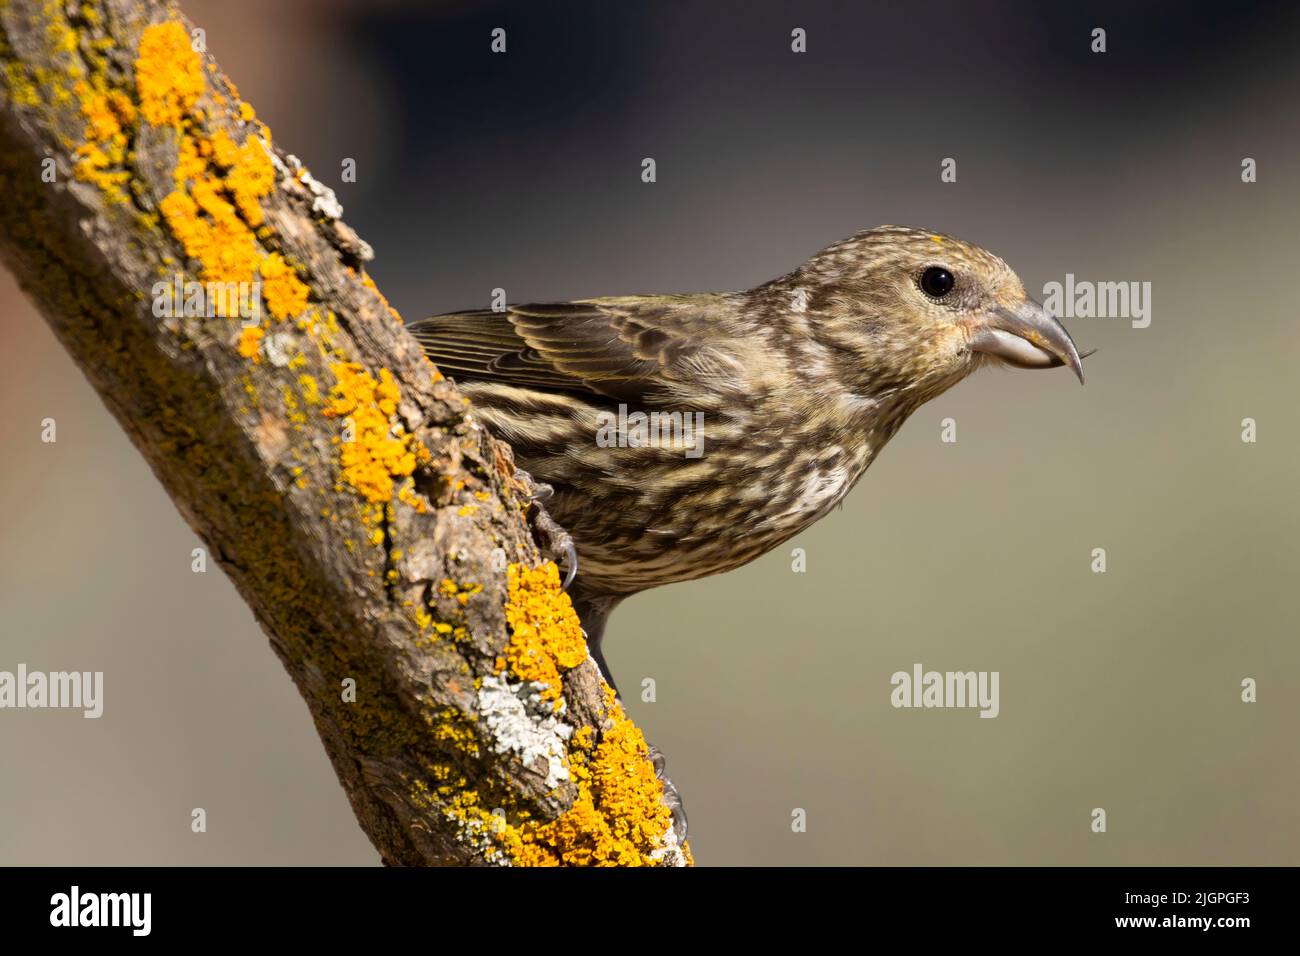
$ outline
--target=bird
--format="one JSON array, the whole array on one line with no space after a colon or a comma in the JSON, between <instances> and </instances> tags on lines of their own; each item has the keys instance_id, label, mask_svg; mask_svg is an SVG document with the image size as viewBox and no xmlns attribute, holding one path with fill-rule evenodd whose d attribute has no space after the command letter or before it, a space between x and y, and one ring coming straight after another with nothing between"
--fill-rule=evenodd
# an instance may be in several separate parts
<instances>
[{"instance_id":1,"label":"bird","mask_svg":"<svg viewBox=\"0 0 1300 956\"><path fill-rule=\"evenodd\" d=\"M606 680L617 689L601 648L608 618L618 603L643 590L733 570L752 561L808 528L842 501L909 415L983 366L1069 367L1083 383L1082 358L1064 326L1031 296L1006 261L976 245L930 230L884 224L825 247L791 272L745 291L604 297L449 313L415 321L407 326L430 360L467 395L486 429L512 447L517 463L542 492L545 513L573 542L569 592L594 659Z\"/></svg>"}]
</instances>

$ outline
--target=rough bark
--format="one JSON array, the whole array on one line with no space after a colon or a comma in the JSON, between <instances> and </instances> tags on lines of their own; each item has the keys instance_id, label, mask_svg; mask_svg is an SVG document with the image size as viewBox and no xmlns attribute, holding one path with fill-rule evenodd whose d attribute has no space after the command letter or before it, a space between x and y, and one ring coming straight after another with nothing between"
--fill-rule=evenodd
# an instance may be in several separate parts
<instances>
[{"instance_id":1,"label":"rough bark","mask_svg":"<svg viewBox=\"0 0 1300 956\"><path fill-rule=\"evenodd\" d=\"M558 577L532 538L509 450L482 431L465 399L429 364L364 271L370 249L342 222L332 194L272 143L269 132L196 42L176 8L149 0L0 0L0 253L252 610L305 700L358 820L388 864L684 863L642 739L599 678ZM213 299L219 284L246 282L247 317Z\"/></svg>"}]
</instances>

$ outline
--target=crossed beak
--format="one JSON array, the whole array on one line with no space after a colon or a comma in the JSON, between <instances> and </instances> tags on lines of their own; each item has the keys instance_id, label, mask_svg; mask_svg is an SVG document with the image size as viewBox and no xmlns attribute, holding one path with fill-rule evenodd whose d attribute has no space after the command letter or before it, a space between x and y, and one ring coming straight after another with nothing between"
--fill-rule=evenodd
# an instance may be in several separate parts
<instances>
[{"instance_id":1,"label":"crossed beak","mask_svg":"<svg viewBox=\"0 0 1300 956\"><path fill-rule=\"evenodd\" d=\"M1014 366L1022 368L1043 368L1068 365L1082 384L1084 379L1081 357L1065 328L1040 304L1032 300L1027 300L1017 308L997 308L973 329L970 340L972 350L994 356Z\"/></svg>"}]
</instances>

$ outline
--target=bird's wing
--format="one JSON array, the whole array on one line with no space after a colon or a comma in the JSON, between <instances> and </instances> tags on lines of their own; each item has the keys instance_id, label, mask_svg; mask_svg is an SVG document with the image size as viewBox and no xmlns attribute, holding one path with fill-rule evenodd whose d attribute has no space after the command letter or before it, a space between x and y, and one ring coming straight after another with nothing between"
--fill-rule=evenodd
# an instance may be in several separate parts
<instances>
[{"instance_id":1,"label":"bird's wing","mask_svg":"<svg viewBox=\"0 0 1300 956\"><path fill-rule=\"evenodd\" d=\"M716 311L715 296L637 296L548 304L514 305L503 312L479 311L446 314L417 321L407 326L430 359L451 378L504 384L546 391L598 395L621 401L636 401L673 388L689 368L716 363L716 347L721 331L710 322L710 312Z\"/></svg>"}]
</instances>

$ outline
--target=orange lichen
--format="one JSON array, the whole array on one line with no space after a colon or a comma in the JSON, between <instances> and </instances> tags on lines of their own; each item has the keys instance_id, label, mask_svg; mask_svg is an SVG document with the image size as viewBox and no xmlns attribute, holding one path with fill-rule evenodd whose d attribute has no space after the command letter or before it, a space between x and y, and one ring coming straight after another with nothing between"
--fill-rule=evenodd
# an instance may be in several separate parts
<instances>
[{"instance_id":1,"label":"orange lichen","mask_svg":"<svg viewBox=\"0 0 1300 956\"><path fill-rule=\"evenodd\" d=\"M241 356L250 359L256 363L260 361L260 347L265 331L259 326L243 327L239 340L238 349Z\"/></svg>"},{"instance_id":2,"label":"orange lichen","mask_svg":"<svg viewBox=\"0 0 1300 956\"><path fill-rule=\"evenodd\" d=\"M427 513L429 506L427 500L419 495L415 490L412 482L408 480L398 489L398 499L421 514Z\"/></svg>"},{"instance_id":3,"label":"orange lichen","mask_svg":"<svg viewBox=\"0 0 1300 956\"><path fill-rule=\"evenodd\" d=\"M81 105L81 111L86 123L84 135L86 141L74 150L74 174L78 179L98 186L112 202L125 203L128 198L125 189L130 179L130 173L124 166L128 145L126 129L135 121L136 110L128 98L120 92L97 89L85 80L80 80L72 87Z\"/></svg>"},{"instance_id":4,"label":"orange lichen","mask_svg":"<svg viewBox=\"0 0 1300 956\"><path fill-rule=\"evenodd\" d=\"M204 113L198 104L206 89L202 60L190 45L188 34L180 23L171 21L147 27L143 33L135 68L140 117L152 125L174 128L179 136L173 191L159 203L163 218L190 258L198 261L205 281L261 283L263 298L272 317L283 320L300 316L308 306L309 288L277 252L263 253L256 231L266 220L261 201L274 191L275 171L262 127L241 145L223 129L207 136L203 130ZM107 109L92 97L83 109L95 134L112 133L112 121L121 116L118 108ZM95 152L86 155L87 175L105 164ZM227 102L219 92L212 93L219 102ZM241 353L248 340L241 336ZM246 121L251 115L241 109Z\"/></svg>"},{"instance_id":5,"label":"orange lichen","mask_svg":"<svg viewBox=\"0 0 1300 956\"><path fill-rule=\"evenodd\" d=\"M352 423L352 441L342 442L341 459L343 480L371 503L388 503L393 497L395 480L411 476L420 460L429 454L414 437L393 421L400 395L392 376L388 369L381 369L378 381L360 364L340 362L330 366L337 380L324 413L327 417L348 417Z\"/></svg>"},{"instance_id":6,"label":"orange lichen","mask_svg":"<svg viewBox=\"0 0 1300 956\"><path fill-rule=\"evenodd\" d=\"M462 608L467 606L470 599L483 591L483 586L479 584L467 584L461 585L449 579L443 579L440 583L438 589L440 593L446 596L455 598Z\"/></svg>"},{"instance_id":7,"label":"orange lichen","mask_svg":"<svg viewBox=\"0 0 1300 956\"><path fill-rule=\"evenodd\" d=\"M461 820L477 820L491 831L513 864L531 866L660 865L663 861L671 819L642 734L625 713L612 689L605 685L605 719L602 730L581 726L569 738L565 763L571 781L577 786L577 795L569 809L553 821L536 821L521 813L518 822L506 826L500 818L488 818L475 801L460 801L452 812ZM508 569L508 598L506 613L513 635L504 656L497 661L498 672L507 666L512 677L546 683L551 690L559 687L562 674L587 661L587 648L570 600L561 588L558 569L552 562L535 569L513 563ZM690 861L689 849L682 847L683 860ZM443 581L444 592L455 586Z\"/></svg>"},{"instance_id":8,"label":"orange lichen","mask_svg":"<svg viewBox=\"0 0 1300 956\"><path fill-rule=\"evenodd\" d=\"M277 253L270 253L261 263L260 268L263 284L263 294L269 312L277 319L290 319L302 313L306 308L310 290L297 276L292 267Z\"/></svg>"},{"instance_id":9,"label":"orange lichen","mask_svg":"<svg viewBox=\"0 0 1300 956\"><path fill-rule=\"evenodd\" d=\"M548 562L535 570L515 563L508 568L508 602L505 613L512 632L510 641L495 663L498 673L508 668L515 677L548 685L542 697L558 701L563 691L561 676L564 672L580 665L588 658L587 647L569 596L561 590L558 570L554 562Z\"/></svg>"},{"instance_id":10,"label":"orange lichen","mask_svg":"<svg viewBox=\"0 0 1300 956\"><path fill-rule=\"evenodd\" d=\"M446 707L434 713L426 713L425 718L426 722L432 730L434 738L440 742L451 744L453 748L472 757L479 757L480 749L476 727L472 719L456 708Z\"/></svg>"},{"instance_id":11,"label":"orange lichen","mask_svg":"<svg viewBox=\"0 0 1300 956\"><path fill-rule=\"evenodd\" d=\"M302 431L307 423L307 419L299 404L298 399L290 384L281 384L281 397L285 410L285 415L289 423L294 426L295 431Z\"/></svg>"},{"instance_id":12,"label":"orange lichen","mask_svg":"<svg viewBox=\"0 0 1300 956\"><path fill-rule=\"evenodd\" d=\"M144 119L154 126L172 126L178 129L203 91L205 85L200 58L191 46L190 38L183 25L175 20L149 26L143 31L135 72L136 86Z\"/></svg>"},{"instance_id":13,"label":"orange lichen","mask_svg":"<svg viewBox=\"0 0 1300 956\"><path fill-rule=\"evenodd\" d=\"M419 779L408 790L413 803L427 811L443 813L460 824L467 839L493 841L482 848L485 859L522 866L656 866L676 862L692 862L689 847L680 847L680 858L667 857L671 813L662 801L662 788L650 761L646 743L607 687L607 720L599 741L591 728L582 728L571 736L566 765L578 792L569 809L552 821L535 820L526 808L491 812L483 794L473 789L467 777L448 764L439 762L428 767L433 786ZM457 711L449 709L428 718L436 738L474 756L480 751L477 731L465 725Z\"/></svg>"},{"instance_id":14,"label":"orange lichen","mask_svg":"<svg viewBox=\"0 0 1300 956\"><path fill-rule=\"evenodd\" d=\"M608 688L608 725L593 748L590 734L576 733L571 741L568 757L569 773L578 786L578 796L570 808L557 819L547 822L525 821L505 834L507 851L518 866L634 866L658 864L664 835L671 824L671 815L662 798L662 787L649 760L647 745L639 729L628 718Z\"/></svg>"},{"instance_id":15,"label":"orange lichen","mask_svg":"<svg viewBox=\"0 0 1300 956\"><path fill-rule=\"evenodd\" d=\"M270 194L275 182L275 171L267 150L259 140L251 137L242 145L236 145L225 130L219 130L212 138L212 159L226 170L223 179L226 188L233 197L243 219L250 226L255 228L263 224L264 216L259 199Z\"/></svg>"},{"instance_id":16,"label":"orange lichen","mask_svg":"<svg viewBox=\"0 0 1300 956\"><path fill-rule=\"evenodd\" d=\"M18 62L5 63L6 85L13 102L18 105L31 108L38 107L41 103L38 85L30 78L25 64Z\"/></svg>"},{"instance_id":17,"label":"orange lichen","mask_svg":"<svg viewBox=\"0 0 1300 956\"><path fill-rule=\"evenodd\" d=\"M317 405L320 401L319 389L316 379L312 376L308 374L301 374L298 378L298 382L304 402L309 405ZM289 366L293 367L295 363L291 362Z\"/></svg>"},{"instance_id":18,"label":"orange lichen","mask_svg":"<svg viewBox=\"0 0 1300 956\"><path fill-rule=\"evenodd\" d=\"M192 181L196 181L206 176L208 171L207 166L211 150L203 146L203 141L190 137L184 137L179 144L177 164L173 172L173 182L183 190L188 189Z\"/></svg>"},{"instance_id":19,"label":"orange lichen","mask_svg":"<svg viewBox=\"0 0 1300 956\"><path fill-rule=\"evenodd\" d=\"M388 300L384 297L371 277L363 270L361 273L361 280L363 285L375 295L379 298L390 317L399 325L403 324L400 314L389 304Z\"/></svg>"},{"instance_id":20,"label":"orange lichen","mask_svg":"<svg viewBox=\"0 0 1300 956\"><path fill-rule=\"evenodd\" d=\"M204 280L217 282L242 282L251 280L259 257L254 235L238 217L234 207L222 197L219 187L210 180L205 179L194 184L191 195L180 188L163 199L159 207L166 222L189 256L201 264Z\"/></svg>"},{"instance_id":21,"label":"orange lichen","mask_svg":"<svg viewBox=\"0 0 1300 956\"><path fill-rule=\"evenodd\" d=\"M201 263L206 281L249 282L256 280L255 271L268 269L274 282L268 281L265 294L273 315L280 319L295 316L306 306L306 288L276 253L261 256L253 229L264 221L259 199L271 193L274 182L273 168L262 144L252 139L239 148L222 131L210 140L188 136L182 140L174 177L177 188L161 202L163 216L189 255Z\"/></svg>"},{"instance_id":22,"label":"orange lichen","mask_svg":"<svg viewBox=\"0 0 1300 956\"><path fill-rule=\"evenodd\" d=\"M88 92L83 80L75 89L85 94L82 100L82 110L89 123L86 134L89 139L103 141L123 133L124 129L135 122L137 113L133 103L125 94L118 90Z\"/></svg>"}]
</instances>

